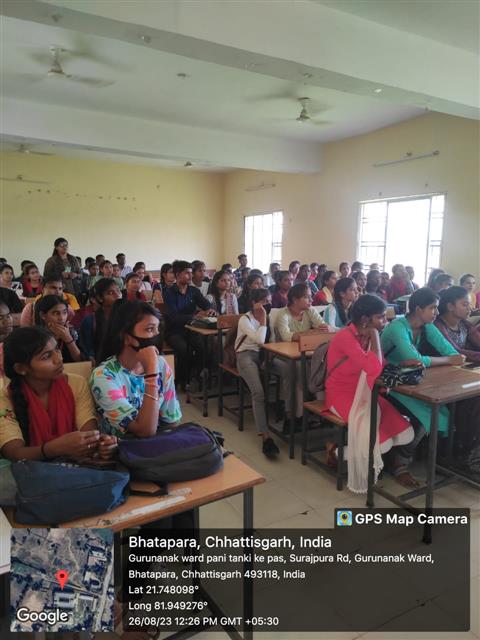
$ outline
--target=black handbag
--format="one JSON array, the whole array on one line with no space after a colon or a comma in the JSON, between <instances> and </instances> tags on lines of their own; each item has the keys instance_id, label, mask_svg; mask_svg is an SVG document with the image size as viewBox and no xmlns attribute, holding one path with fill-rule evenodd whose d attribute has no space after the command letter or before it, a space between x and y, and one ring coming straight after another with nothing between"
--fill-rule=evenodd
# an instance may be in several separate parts
<instances>
[{"instance_id":1,"label":"black handbag","mask_svg":"<svg viewBox=\"0 0 480 640\"><path fill-rule=\"evenodd\" d=\"M418 385L423 378L425 370L424 366L408 367L402 367L398 365L391 364L387 364L383 370L380 378L382 382L386 387L391 388L401 385Z\"/></svg>"}]
</instances>

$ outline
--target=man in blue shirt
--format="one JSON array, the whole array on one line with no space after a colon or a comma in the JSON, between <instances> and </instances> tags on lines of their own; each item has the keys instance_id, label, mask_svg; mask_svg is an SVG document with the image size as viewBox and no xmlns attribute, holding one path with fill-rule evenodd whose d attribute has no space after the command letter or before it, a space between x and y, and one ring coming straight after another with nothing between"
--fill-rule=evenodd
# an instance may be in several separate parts
<instances>
[{"instance_id":1,"label":"man in blue shirt","mask_svg":"<svg viewBox=\"0 0 480 640\"><path fill-rule=\"evenodd\" d=\"M167 306L166 317L166 338L173 349L176 357L176 377L179 383L184 386L187 381L187 373L191 365L201 362L202 350L202 342L199 336L185 329L185 325L191 323L193 319L217 315L211 307L211 303L204 297L199 289L191 284L192 280L192 265L186 261L181 260L173 262L172 268L177 282L167 289L164 294L164 302ZM189 353L188 346L190 345L193 358L192 362L188 362Z\"/></svg>"}]
</instances>

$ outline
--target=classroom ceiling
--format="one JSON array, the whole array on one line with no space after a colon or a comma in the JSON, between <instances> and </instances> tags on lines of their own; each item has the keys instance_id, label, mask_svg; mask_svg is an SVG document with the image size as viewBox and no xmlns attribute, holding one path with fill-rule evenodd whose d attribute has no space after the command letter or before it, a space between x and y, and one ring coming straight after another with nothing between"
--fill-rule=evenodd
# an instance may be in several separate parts
<instances>
[{"instance_id":1,"label":"classroom ceiling","mask_svg":"<svg viewBox=\"0 0 480 640\"><path fill-rule=\"evenodd\" d=\"M17 141L26 141L33 150L71 155L146 162L168 166L183 166L187 161L210 170L241 167L276 170L321 171L321 144L365 133L435 110L471 117L477 108L466 91L463 97L454 85L450 94L435 78L409 85L409 67L382 67L382 61L366 66L371 51L367 51L371 33L365 30L366 42L356 57L365 57L363 70L358 60L336 46L335 37L324 45L322 67L307 46L314 33L308 27L311 18L329 20L338 30L339 41L348 37L348 29L367 24L369 29L382 29L376 23L397 27L406 36L429 37L433 50L426 50L424 71L428 71L428 57L440 52L434 40L446 43L451 57L451 41L462 31L461 45L470 52L475 29L460 10L454 16L444 8L437 17L417 7L413 16L397 5L452 4L407 2L302 2L213 3L208 0L145 3L141 0L119 3L76 1L46 3L29 0L2 2L2 94L6 104L1 131L4 149L14 150ZM271 23L272 7L285 22L302 18L298 26L291 22L291 42L283 48L279 23L279 42L262 41L262 51L254 49L254 28ZM236 18L246 20L252 31L239 48L227 32ZM46 75L52 64L51 46L59 47L59 63L69 78ZM302 106L297 99L308 96L307 113L311 119L297 122ZM212 9L218 21L218 35L211 32L215 25L207 16ZM390 41L392 29L381 35Z\"/></svg>"}]
</instances>

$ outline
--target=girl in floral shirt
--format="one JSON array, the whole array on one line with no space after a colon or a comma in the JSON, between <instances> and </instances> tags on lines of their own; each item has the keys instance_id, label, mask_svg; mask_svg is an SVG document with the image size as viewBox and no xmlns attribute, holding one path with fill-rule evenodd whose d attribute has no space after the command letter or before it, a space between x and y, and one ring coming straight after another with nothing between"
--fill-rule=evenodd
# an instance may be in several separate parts
<instances>
[{"instance_id":1,"label":"girl in floral shirt","mask_svg":"<svg viewBox=\"0 0 480 640\"><path fill-rule=\"evenodd\" d=\"M161 423L172 424L180 420L182 415L175 391L173 374L165 359L159 355L161 338L159 332L159 319L156 310L145 302L131 301L120 305L111 317L106 333L107 338L104 346L102 364L92 371L90 383L97 410L101 417L101 431L120 437L128 435L140 437L154 436Z\"/></svg>"}]
</instances>

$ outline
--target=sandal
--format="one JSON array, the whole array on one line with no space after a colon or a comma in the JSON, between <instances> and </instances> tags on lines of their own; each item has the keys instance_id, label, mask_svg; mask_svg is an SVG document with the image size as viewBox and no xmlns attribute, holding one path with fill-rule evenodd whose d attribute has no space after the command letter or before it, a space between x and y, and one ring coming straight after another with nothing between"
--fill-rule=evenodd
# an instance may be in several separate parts
<instances>
[{"instance_id":1,"label":"sandal","mask_svg":"<svg viewBox=\"0 0 480 640\"><path fill-rule=\"evenodd\" d=\"M394 476L395 480L402 486L409 488L418 488L423 484L415 478L409 471L406 471Z\"/></svg>"}]
</instances>

